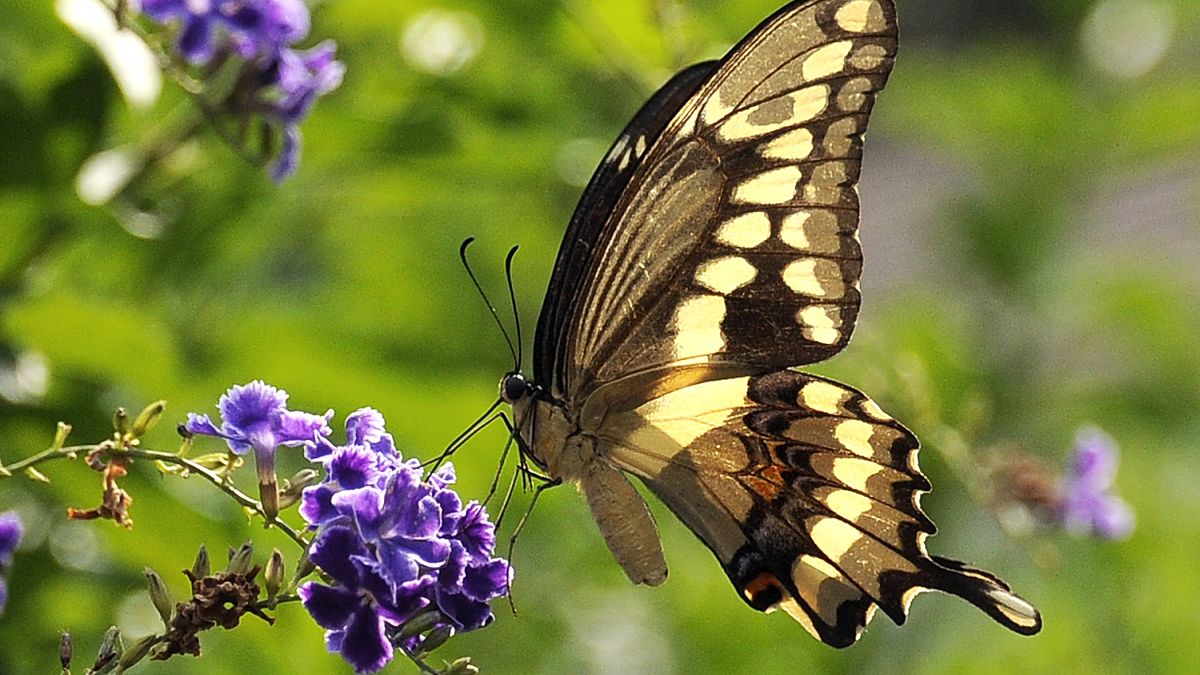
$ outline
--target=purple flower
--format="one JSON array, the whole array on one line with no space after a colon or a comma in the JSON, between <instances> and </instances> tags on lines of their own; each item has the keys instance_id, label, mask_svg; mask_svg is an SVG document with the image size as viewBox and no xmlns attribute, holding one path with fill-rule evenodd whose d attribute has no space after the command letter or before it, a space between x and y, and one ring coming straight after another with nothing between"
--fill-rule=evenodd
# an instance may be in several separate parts
<instances>
[{"instance_id":1,"label":"purple flower","mask_svg":"<svg viewBox=\"0 0 1200 675\"><path fill-rule=\"evenodd\" d=\"M304 491L300 513L319 534L312 558L337 584L333 586L306 584L301 594L313 618L327 629L327 648L338 652L361 673L380 669L392 656L392 647L408 614L427 607L438 614L435 624L442 630L469 631L487 625L494 618L488 602L507 593L512 573L506 560L492 557L495 541L494 527L477 501L465 505L451 487L457 476L448 462L424 479L418 461L401 459L378 411L365 407L348 416L346 423L347 446L335 446L323 437L306 445L306 456L326 466L326 481ZM420 650L423 635L405 637L405 647Z\"/></svg>"},{"instance_id":2,"label":"purple flower","mask_svg":"<svg viewBox=\"0 0 1200 675\"><path fill-rule=\"evenodd\" d=\"M298 125L308 115L316 99L341 85L345 69L344 64L335 60L336 46L332 40L327 40L306 51L300 51L290 48L282 50L274 63L267 71L266 79L274 84L274 91L267 96L271 112L269 116L282 131L282 146L279 156L270 169L271 177L278 182L290 175L296 168L300 151L301 137Z\"/></svg>"},{"instance_id":3,"label":"purple flower","mask_svg":"<svg viewBox=\"0 0 1200 675\"><path fill-rule=\"evenodd\" d=\"M287 410L288 393L256 379L245 385L232 387L220 399L218 405L222 421L221 427L217 428L207 415L188 413L185 429L193 434L208 435L223 438L234 453L241 454L254 449L260 492L265 512L272 517L278 512L278 497L275 473L275 452L278 445L298 446L313 442L331 432L328 421L334 415L331 409L324 416Z\"/></svg>"},{"instance_id":4,"label":"purple flower","mask_svg":"<svg viewBox=\"0 0 1200 675\"><path fill-rule=\"evenodd\" d=\"M13 560L13 554L20 542L24 530L22 522L15 511L0 513L0 573L7 571ZM2 617L7 598L7 587L6 580L0 575L0 615Z\"/></svg>"},{"instance_id":5,"label":"purple flower","mask_svg":"<svg viewBox=\"0 0 1200 675\"><path fill-rule=\"evenodd\" d=\"M1134 530L1135 518L1129 505L1111 492L1116 476L1118 451L1114 440L1099 429L1087 428L1077 434L1075 446L1065 469L1060 489L1061 499L1060 518L1066 530L1076 534L1093 534L1108 539L1124 539Z\"/></svg>"},{"instance_id":6,"label":"purple flower","mask_svg":"<svg viewBox=\"0 0 1200 675\"><path fill-rule=\"evenodd\" d=\"M208 63L224 41L245 60L272 53L306 37L310 24L309 12L302 0L142 0L142 12L159 23L177 19L181 26L177 47L180 54L192 63Z\"/></svg>"},{"instance_id":7,"label":"purple flower","mask_svg":"<svg viewBox=\"0 0 1200 675\"><path fill-rule=\"evenodd\" d=\"M327 629L326 638L328 648L339 653L359 673L379 671L393 658L393 648L385 632L385 624L400 625L429 603L422 593L433 581L428 577L411 580L403 584L390 584L379 572L379 565L356 532L347 527L338 526L327 529L318 537L311 550L311 558L335 583L333 587L309 581L297 589L304 605L317 623Z\"/></svg>"}]
</instances>

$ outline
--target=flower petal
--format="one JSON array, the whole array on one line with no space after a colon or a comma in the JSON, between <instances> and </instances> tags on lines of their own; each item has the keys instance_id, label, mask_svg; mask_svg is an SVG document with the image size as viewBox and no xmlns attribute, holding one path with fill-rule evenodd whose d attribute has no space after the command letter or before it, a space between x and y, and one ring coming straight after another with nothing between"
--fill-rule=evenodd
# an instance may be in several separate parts
<instances>
[{"instance_id":1,"label":"flower petal","mask_svg":"<svg viewBox=\"0 0 1200 675\"><path fill-rule=\"evenodd\" d=\"M328 629L343 629L362 602L357 592L328 586L315 582L308 582L298 587L297 592L304 606L317 624Z\"/></svg>"},{"instance_id":2,"label":"flower petal","mask_svg":"<svg viewBox=\"0 0 1200 675\"><path fill-rule=\"evenodd\" d=\"M8 511L0 514L0 565L7 565L11 563L12 555L22 539L24 531L23 523L16 511Z\"/></svg>"},{"instance_id":3,"label":"flower petal","mask_svg":"<svg viewBox=\"0 0 1200 675\"><path fill-rule=\"evenodd\" d=\"M289 446L297 446L312 441L318 436L327 436L332 432L328 423L333 415L333 410L328 410L323 416L304 412L284 410L278 419L277 430L279 443Z\"/></svg>"},{"instance_id":4,"label":"flower petal","mask_svg":"<svg viewBox=\"0 0 1200 675\"><path fill-rule=\"evenodd\" d=\"M462 584L462 593L473 600L484 601L506 594L511 582L511 570L509 564L504 559L495 559L483 565L468 568Z\"/></svg>"},{"instance_id":5,"label":"flower petal","mask_svg":"<svg viewBox=\"0 0 1200 675\"><path fill-rule=\"evenodd\" d=\"M322 532L311 548L310 559L334 580L351 589L359 588L361 577L358 567L351 561L351 556L365 556L368 552L358 534L348 527L340 526L333 526Z\"/></svg>"},{"instance_id":6,"label":"flower petal","mask_svg":"<svg viewBox=\"0 0 1200 675\"><path fill-rule=\"evenodd\" d=\"M475 601L462 594L446 592L437 587L435 593L436 601L438 606L456 628L465 631L473 630L484 626L491 622L494 618L490 607L487 603Z\"/></svg>"},{"instance_id":7,"label":"flower petal","mask_svg":"<svg viewBox=\"0 0 1200 675\"><path fill-rule=\"evenodd\" d=\"M363 407L347 416L345 424L348 443L355 445L364 445L380 441L384 433L385 427L385 421L383 415L378 411L369 407Z\"/></svg>"},{"instance_id":8,"label":"flower petal","mask_svg":"<svg viewBox=\"0 0 1200 675\"><path fill-rule=\"evenodd\" d=\"M384 627L382 618L374 607L368 605L361 608L353 615L347 625L341 640L340 651L344 659L353 666L357 673L368 673L380 671L393 657L393 648L384 635Z\"/></svg>"},{"instance_id":9,"label":"flower petal","mask_svg":"<svg viewBox=\"0 0 1200 675\"><path fill-rule=\"evenodd\" d=\"M332 498L337 490L326 484L306 488L302 493L299 512L311 528L337 520L341 515L333 505Z\"/></svg>"}]
</instances>

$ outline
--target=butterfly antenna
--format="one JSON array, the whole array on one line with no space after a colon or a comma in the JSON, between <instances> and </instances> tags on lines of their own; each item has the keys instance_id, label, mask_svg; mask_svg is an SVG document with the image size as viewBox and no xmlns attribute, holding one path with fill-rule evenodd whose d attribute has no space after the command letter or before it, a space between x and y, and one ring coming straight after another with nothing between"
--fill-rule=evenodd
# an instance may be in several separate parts
<instances>
[{"instance_id":1,"label":"butterfly antenna","mask_svg":"<svg viewBox=\"0 0 1200 675\"><path fill-rule=\"evenodd\" d=\"M519 357L513 342L507 330L499 318L497 311L487 296L471 267L467 258L467 249L474 241L475 237L467 237L460 246L460 259L478 293L485 303L500 330L513 358L514 362L519 362ZM511 251L509 256L511 260Z\"/></svg>"},{"instance_id":2,"label":"butterfly antenna","mask_svg":"<svg viewBox=\"0 0 1200 675\"><path fill-rule=\"evenodd\" d=\"M495 413L496 408L503 402L498 398L489 408L448 444L446 448L435 458L423 463L422 467L431 467L429 471L434 471L448 458L475 435L501 417L500 413Z\"/></svg>"},{"instance_id":3,"label":"butterfly antenna","mask_svg":"<svg viewBox=\"0 0 1200 675\"><path fill-rule=\"evenodd\" d=\"M516 338L516 358L514 372L519 372L521 369L521 361L523 354L522 333L513 280L512 269L512 262L518 250L519 246L513 246L506 256L505 265L505 271L511 307L514 318Z\"/></svg>"}]
</instances>

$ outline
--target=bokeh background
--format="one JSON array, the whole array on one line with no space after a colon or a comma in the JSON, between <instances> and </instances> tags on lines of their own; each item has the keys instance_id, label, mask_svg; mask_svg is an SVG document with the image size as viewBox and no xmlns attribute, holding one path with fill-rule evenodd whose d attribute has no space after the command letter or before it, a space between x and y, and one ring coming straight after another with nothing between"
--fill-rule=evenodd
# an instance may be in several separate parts
<instances>
[{"instance_id":1,"label":"bokeh background","mask_svg":"<svg viewBox=\"0 0 1200 675\"><path fill-rule=\"evenodd\" d=\"M922 502L942 529L929 548L994 570L1043 611L1047 627L1034 639L1011 635L957 598L922 595L903 628L879 616L858 646L838 652L813 641L784 615L760 616L743 604L705 548L661 508L656 508L672 574L661 589L632 588L605 550L582 501L569 487L546 494L515 549L517 616L501 606L490 628L455 640L434 657L468 655L493 673L964 672L1195 672L1200 669L1200 574L1200 349L1200 9L1194 0L900 0L902 39L899 64L874 113L863 169L864 307L855 341L845 353L816 369L867 390L925 440L922 465L937 488ZM582 186L612 138L652 89L687 62L718 55L777 7L771 0L331 1L314 4L314 39L333 37L348 68L343 88L322 101L307 124L300 172L279 187L208 132L176 145L169 138L191 105L175 86L100 37L80 1L0 5L0 461L11 462L47 446L59 419L72 423L76 443L106 438L113 408L169 399L168 421L147 438L148 447L174 449L173 425L188 411L209 411L226 387L260 377L291 392L294 410L380 408L406 454L431 457L485 408L512 360L456 259L459 241L475 235L474 260L483 284L503 299L503 253L520 243L513 274L528 339L563 230ZM52 483L0 479L0 508L19 508L30 530L11 575L9 607L0 624L0 673L55 673L58 631L72 630L82 671L110 623L134 636L157 628L141 574L146 565L164 574L177 598L199 542L218 552L248 538L296 557L286 538L247 522L240 510L205 483L164 478L142 465L124 483L134 496L134 529L64 521L64 507L96 505L100 477L77 462L43 466ZM1091 424L1109 431L1123 450L1117 488L1138 514L1133 537L1112 543L1034 527L995 504L987 466L1028 457L1051 484L1078 428ZM204 635L205 657L142 665L144 672L349 672L322 644L321 631L293 604L272 629L251 618L239 630ZM493 428L456 455L462 493L481 497L496 468L504 435ZM96 153L133 146L163 155L116 195L107 194Z\"/></svg>"}]
</instances>

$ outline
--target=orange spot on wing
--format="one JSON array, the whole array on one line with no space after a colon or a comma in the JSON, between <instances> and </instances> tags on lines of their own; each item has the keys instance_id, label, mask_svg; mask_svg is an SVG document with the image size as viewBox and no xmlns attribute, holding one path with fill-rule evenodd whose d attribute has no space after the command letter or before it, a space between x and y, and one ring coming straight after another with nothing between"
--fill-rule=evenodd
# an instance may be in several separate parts
<instances>
[{"instance_id":1,"label":"orange spot on wing","mask_svg":"<svg viewBox=\"0 0 1200 675\"><path fill-rule=\"evenodd\" d=\"M747 598L753 603L759 595L765 591L773 590L785 597L788 593L776 576L768 572L762 572L745 585L743 591Z\"/></svg>"}]
</instances>

